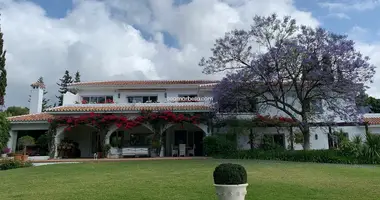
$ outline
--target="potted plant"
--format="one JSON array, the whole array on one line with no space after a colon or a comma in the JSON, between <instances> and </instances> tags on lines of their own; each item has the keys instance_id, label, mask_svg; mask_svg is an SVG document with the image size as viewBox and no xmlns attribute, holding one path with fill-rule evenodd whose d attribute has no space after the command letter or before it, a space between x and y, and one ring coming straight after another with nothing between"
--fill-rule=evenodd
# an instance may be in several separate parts
<instances>
[{"instance_id":1,"label":"potted plant","mask_svg":"<svg viewBox=\"0 0 380 200\"><path fill-rule=\"evenodd\" d=\"M157 157L158 153L157 151L160 147L161 144L160 143L158 140L153 140L152 142L151 157Z\"/></svg>"},{"instance_id":2,"label":"potted plant","mask_svg":"<svg viewBox=\"0 0 380 200\"><path fill-rule=\"evenodd\" d=\"M16 154L11 152L7 154L7 157L12 159L12 157L13 159L15 155Z\"/></svg>"},{"instance_id":3,"label":"potted plant","mask_svg":"<svg viewBox=\"0 0 380 200\"><path fill-rule=\"evenodd\" d=\"M22 161L20 160L22 160L23 152L24 151L16 151L14 155L14 160Z\"/></svg>"},{"instance_id":4,"label":"potted plant","mask_svg":"<svg viewBox=\"0 0 380 200\"><path fill-rule=\"evenodd\" d=\"M122 137L113 137L110 142L111 148L109 152L110 153L109 157L113 157L117 156L115 157L117 158L121 157L122 151L122 149L121 151L123 145L122 144ZM116 155L115 154L116 151Z\"/></svg>"},{"instance_id":5,"label":"potted plant","mask_svg":"<svg viewBox=\"0 0 380 200\"><path fill-rule=\"evenodd\" d=\"M110 144L106 144L103 149L103 153L105 157L109 158L110 155L108 154L110 154L111 146Z\"/></svg>"},{"instance_id":6,"label":"potted plant","mask_svg":"<svg viewBox=\"0 0 380 200\"><path fill-rule=\"evenodd\" d=\"M247 179L247 173L244 167L238 164L227 163L223 163L216 167L213 173L214 183L216 190L217 195L219 200L244 200L247 192L246 187L248 186Z\"/></svg>"},{"instance_id":7,"label":"potted plant","mask_svg":"<svg viewBox=\"0 0 380 200\"><path fill-rule=\"evenodd\" d=\"M26 152L27 146L34 145L35 143L35 141L33 137L26 135L28 136L24 136L20 138L19 139L19 145L23 147L23 154L21 159L24 161L28 160L28 156Z\"/></svg>"},{"instance_id":8,"label":"potted plant","mask_svg":"<svg viewBox=\"0 0 380 200\"><path fill-rule=\"evenodd\" d=\"M3 148L1 156L2 158L6 158L8 153L10 153L11 149L7 147L6 147L4 148Z\"/></svg>"}]
</instances>

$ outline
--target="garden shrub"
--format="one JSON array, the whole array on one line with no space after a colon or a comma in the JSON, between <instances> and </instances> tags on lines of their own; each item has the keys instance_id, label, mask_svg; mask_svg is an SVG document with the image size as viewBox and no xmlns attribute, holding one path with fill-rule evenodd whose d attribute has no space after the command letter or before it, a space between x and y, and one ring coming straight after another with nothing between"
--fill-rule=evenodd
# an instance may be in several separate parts
<instances>
[{"instance_id":1,"label":"garden shrub","mask_svg":"<svg viewBox=\"0 0 380 200\"><path fill-rule=\"evenodd\" d=\"M218 165L215 169L213 173L214 182L215 184L224 185L236 185L243 184L247 183L247 173L244 167L238 164L227 163L223 163L223 164Z\"/></svg>"},{"instance_id":2,"label":"garden shrub","mask_svg":"<svg viewBox=\"0 0 380 200\"><path fill-rule=\"evenodd\" d=\"M351 164L380 164L380 135L367 132L365 135L364 142L361 136L354 136L351 141L345 135L343 138L344 132L340 131L338 135L341 135L338 149L318 150L287 150L279 148L275 148L268 143L264 137L263 144L260 149L248 150L225 150L221 142L216 138L209 138L209 148L214 149L213 154L208 154L214 157L232 159L247 159L270 160L292 161L297 162L307 162L328 163Z\"/></svg>"},{"instance_id":3,"label":"garden shrub","mask_svg":"<svg viewBox=\"0 0 380 200\"><path fill-rule=\"evenodd\" d=\"M9 131L10 129L10 123L7 118L7 114L4 112L0 112L0 149L4 149L2 148L6 147L8 141L10 137Z\"/></svg>"},{"instance_id":4,"label":"garden shrub","mask_svg":"<svg viewBox=\"0 0 380 200\"><path fill-rule=\"evenodd\" d=\"M216 135L210 136L205 137L203 142L205 154L209 156L219 156L228 155L236 151L237 147L236 142L228 140L224 135L220 134Z\"/></svg>"},{"instance_id":5,"label":"garden shrub","mask_svg":"<svg viewBox=\"0 0 380 200\"><path fill-rule=\"evenodd\" d=\"M292 151L284 150L272 150L268 151L262 150L240 150L242 151L237 151L227 155L221 156L217 156L222 158L231 159L247 159L270 160L286 161L301 162L305 162L328 163L351 164L371 164L370 160L360 157L358 158L354 156L344 156L340 151L336 150L307 150L309 151L301 150L296 150Z\"/></svg>"},{"instance_id":6,"label":"garden shrub","mask_svg":"<svg viewBox=\"0 0 380 200\"><path fill-rule=\"evenodd\" d=\"M20 168L31 167L32 165L32 163L28 161L24 162L24 161L15 160L11 159L2 159L4 160L0 160L0 170L6 170Z\"/></svg>"}]
</instances>

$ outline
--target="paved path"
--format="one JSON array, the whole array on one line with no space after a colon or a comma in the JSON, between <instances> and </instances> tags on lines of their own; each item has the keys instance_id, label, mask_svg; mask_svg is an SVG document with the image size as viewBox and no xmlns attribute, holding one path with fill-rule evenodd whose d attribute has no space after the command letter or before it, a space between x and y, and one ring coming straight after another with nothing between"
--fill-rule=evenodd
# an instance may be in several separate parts
<instances>
[{"instance_id":1,"label":"paved path","mask_svg":"<svg viewBox=\"0 0 380 200\"><path fill-rule=\"evenodd\" d=\"M66 162L64 163L71 162L118 162L133 161L152 160L179 160L204 159L209 159L206 157L157 157L153 158L149 157L150 158L119 158L115 159L111 158L104 158L95 160L90 158L67 159L60 159L40 160L36 160L30 161L33 163L53 163Z\"/></svg>"}]
</instances>

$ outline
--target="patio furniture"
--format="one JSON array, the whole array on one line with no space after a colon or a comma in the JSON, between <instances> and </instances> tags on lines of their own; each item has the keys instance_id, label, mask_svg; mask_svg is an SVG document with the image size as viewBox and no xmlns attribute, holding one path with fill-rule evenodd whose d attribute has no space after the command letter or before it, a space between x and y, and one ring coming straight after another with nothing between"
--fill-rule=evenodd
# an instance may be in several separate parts
<instances>
[{"instance_id":1,"label":"patio furniture","mask_svg":"<svg viewBox=\"0 0 380 200\"><path fill-rule=\"evenodd\" d=\"M171 143L171 149L172 157L173 157L175 156L173 155L178 156L178 147L174 147L173 143L172 145Z\"/></svg>"},{"instance_id":2,"label":"patio furniture","mask_svg":"<svg viewBox=\"0 0 380 200\"><path fill-rule=\"evenodd\" d=\"M188 149L188 154L187 152L188 156L192 155L190 156L195 156L195 145L194 143L192 148Z\"/></svg>"},{"instance_id":3,"label":"patio furniture","mask_svg":"<svg viewBox=\"0 0 380 200\"><path fill-rule=\"evenodd\" d=\"M126 148L122 148L122 156L133 156L137 157L142 156L149 156L149 148L140 147L142 148L136 147L130 147Z\"/></svg>"},{"instance_id":4,"label":"patio furniture","mask_svg":"<svg viewBox=\"0 0 380 200\"><path fill-rule=\"evenodd\" d=\"M186 144L179 144L179 156L181 156L185 157L186 155Z\"/></svg>"}]
</instances>

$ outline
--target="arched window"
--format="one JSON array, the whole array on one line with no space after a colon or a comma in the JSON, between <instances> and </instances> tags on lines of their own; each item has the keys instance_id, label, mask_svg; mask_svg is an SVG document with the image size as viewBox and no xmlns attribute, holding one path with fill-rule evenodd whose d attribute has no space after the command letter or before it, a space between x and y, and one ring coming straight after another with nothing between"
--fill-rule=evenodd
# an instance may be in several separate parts
<instances>
[{"instance_id":1,"label":"arched window","mask_svg":"<svg viewBox=\"0 0 380 200\"><path fill-rule=\"evenodd\" d=\"M315 140L318 140L318 134L315 134Z\"/></svg>"}]
</instances>

